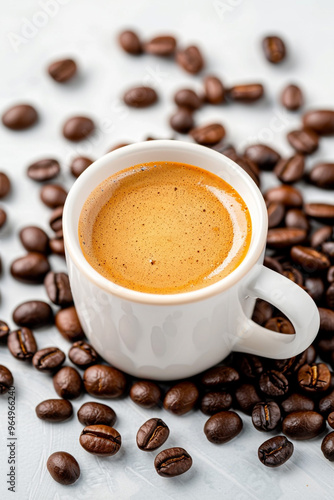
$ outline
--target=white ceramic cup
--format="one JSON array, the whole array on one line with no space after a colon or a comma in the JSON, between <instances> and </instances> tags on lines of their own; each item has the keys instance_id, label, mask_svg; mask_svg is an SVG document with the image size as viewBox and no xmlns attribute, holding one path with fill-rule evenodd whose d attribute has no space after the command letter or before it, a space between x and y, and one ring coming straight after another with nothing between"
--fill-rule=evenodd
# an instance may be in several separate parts
<instances>
[{"instance_id":1,"label":"white ceramic cup","mask_svg":"<svg viewBox=\"0 0 334 500\"><path fill-rule=\"evenodd\" d=\"M220 153L205 147L185 142L168 140L156 140L134 144L118 149L97 160L79 177L68 194L63 213L63 227L68 271L75 304L82 326L90 342L105 360L121 370L138 377L165 380L190 377L223 360L232 350L255 354L276 359L291 357L300 353L310 345L318 332L319 324L319 314L316 306L308 294L287 278L263 266L263 262L267 231L267 210L261 193L250 177L235 163ZM156 161L182 162L203 168L221 177L237 190L248 206L252 222L252 236L249 251L239 266L230 274L218 282L201 289L185 293L164 295L143 293L122 287L108 280L91 267L82 254L78 236L78 221L84 202L93 189L108 177L123 169L142 163ZM251 318L256 298L264 299L280 309L292 322L296 333L292 335L273 332L254 323Z\"/></svg>"}]
</instances>

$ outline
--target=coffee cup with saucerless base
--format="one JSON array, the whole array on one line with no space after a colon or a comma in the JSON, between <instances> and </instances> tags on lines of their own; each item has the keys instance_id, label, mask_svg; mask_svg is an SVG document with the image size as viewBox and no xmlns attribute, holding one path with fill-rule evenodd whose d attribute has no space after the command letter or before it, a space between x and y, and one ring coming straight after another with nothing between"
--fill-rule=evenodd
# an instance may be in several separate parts
<instances>
[{"instance_id":1,"label":"coffee cup with saucerless base","mask_svg":"<svg viewBox=\"0 0 334 500\"><path fill-rule=\"evenodd\" d=\"M319 318L317 307L307 293L287 278L263 266L268 223L266 207L261 194L254 182L239 166L223 155L206 147L179 141L156 140L123 147L104 156L91 165L74 184L66 200L63 217L63 226L67 264L74 302L86 336L101 356L113 366L137 377L167 380L190 377L220 362L232 351L240 351L276 359L296 356L310 345L318 332ZM256 297L268 301L284 313L294 326L295 334L291 335L274 332L255 324L251 319Z\"/></svg>"}]
</instances>

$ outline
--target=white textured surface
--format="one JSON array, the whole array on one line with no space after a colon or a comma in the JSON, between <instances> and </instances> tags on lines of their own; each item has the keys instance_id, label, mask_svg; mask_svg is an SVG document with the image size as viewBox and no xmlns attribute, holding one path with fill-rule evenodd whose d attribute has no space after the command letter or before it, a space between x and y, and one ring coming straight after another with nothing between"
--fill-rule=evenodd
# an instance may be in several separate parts
<instances>
[{"instance_id":1,"label":"white textured surface","mask_svg":"<svg viewBox=\"0 0 334 500\"><path fill-rule=\"evenodd\" d=\"M72 181L68 172L68 158L80 152L97 158L117 142L142 140L148 135L165 138L172 136L166 118L173 110L171 98L177 87L189 85L199 90L202 77L191 77L168 61L146 57L135 59L122 53L115 42L115 34L124 27L135 27L146 37L163 31L176 33L182 43L200 42L207 59L207 71L219 74L227 85L245 81L261 81L267 85L267 100L254 106L207 107L195 115L199 124L216 119L226 124L228 140L236 144L260 140L273 144L285 155L291 152L283 133L299 124L299 115L285 113L276 103L278 94L283 85L292 81L304 84L306 107L333 106L332 66L334 39L332 25L334 6L331 1L282 0L278 3L257 0L185 1L169 0L168 4L151 0L115 1L63 0L6 3L1 10L1 82L0 111L19 101L30 101L38 107L41 118L37 126L23 133L15 133L0 127L0 169L9 173L13 182L12 196L0 203L8 210L9 224L0 238L0 251L6 270L0 282L1 291L0 316L12 325L11 312L18 303L31 298L46 298L43 286L29 287L15 282L8 274L9 262L24 253L16 235L20 227L37 222L47 230L49 212L38 199L39 187L23 175L29 163L45 156L60 158L63 167L62 180L69 187ZM34 407L42 400L54 396L51 378L34 371L31 367L12 358L4 347L0 347L0 361L12 370L15 378L17 409L17 491L14 495L6 490L7 459L6 442L7 397L0 398L0 498L6 500L14 497L21 500L78 499L201 499L293 499L333 498L333 465L322 457L319 438L310 442L296 442L294 455L286 465L276 470L265 469L257 459L257 448L268 436L253 429L249 418L243 415L244 429L241 436L226 445L214 446L207 441L202 431L206 417L198 412L179 418L161 411L145 411L137 407L128 399L109 402L119 416L116 427L122 435L123 447L116 457L101 459L88 455L80 446L78 440L81 426L75 418L61 425L44 424L34 416ZM189 473L173 480L162 479L153 470L153 455L139 451L135 443L136 430L145 420L155 415L163 417L170 427L171 435L165 446L182 445L193 456L194 464ZM82 476L75 486L66 488L54 482L46 471L45 464L47 457L56 450L65 450L73 454L80 463ZM99 123L99 132L93 139L77 146L68 145L59 132L65 118L75 113L88 113ZM143 82L154 84L161 95L161 103L147 111L127 110L118 100L125 86ZM59 86L44 73L48 62L64 55L73 55L80 64L80 76L69 85ZM259 47L262 35L273 32L283 35L290 50L289 60L276 68L266 62ZM47 22L14 52L8 38L9 33L19 34L27 20L36 20L42 4L59 5L56 15L38 20ZM53 328L35 333L39 347L56 344L67 352L69 346ZM322 140L319 152L307 161L310 166L318 159L333 160L333 138ZM331 199L333 195L304 187L307 201ZM66 268L62 259L51 257L52 265L57 271ZM74 402L75 410L90 398L86 396ZM266 173L266 185L273 185L277 182Z\"/></svg>"}]
</instances>

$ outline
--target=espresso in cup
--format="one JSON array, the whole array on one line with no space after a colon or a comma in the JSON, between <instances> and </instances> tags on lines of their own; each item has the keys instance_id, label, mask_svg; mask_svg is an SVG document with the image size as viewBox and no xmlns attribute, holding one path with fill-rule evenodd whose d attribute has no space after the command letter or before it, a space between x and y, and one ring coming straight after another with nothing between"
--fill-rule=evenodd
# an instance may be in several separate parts
<instances>
[{"instance_id":1,"label":"espresso in cup","mask_svg":"<svg viewBox=\"0 0 334 500\"><path fill-rule=\"evenodd\" d=\"M240 265L247 253L250 243L252 231L251 220L247 205L235 189L217 175L198 167L176 162L152 162L134 166L112 175L95 188L84 203L79 220L79 241L84 256L91 266L104 277L120 286L141 292L156 294L174 294L188 292L206 287L224 278Z\"/></svg>"}]
</instances>

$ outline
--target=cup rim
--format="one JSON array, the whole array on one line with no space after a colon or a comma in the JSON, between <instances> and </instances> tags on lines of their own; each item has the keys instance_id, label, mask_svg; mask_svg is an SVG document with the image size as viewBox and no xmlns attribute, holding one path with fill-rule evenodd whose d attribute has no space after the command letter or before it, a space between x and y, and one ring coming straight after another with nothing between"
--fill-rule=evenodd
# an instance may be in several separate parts
<instances>
[{"instance_id":1,"label":"cup rim","mask_svg":"<svg viewBox=\"0 0 334 500\"><path fill-rule=\"evenodd\" d=\"M197 144L173 140L152 140L128 145L113 151L99 158L86 169L75 182L69 192L63 209L63 232L66 256L71 258L76 267L84 274L87 279L99 288L110 294L129 301L149 305L178 305L200 301L222 293L229 289L241 280L253 267L259 259L265 246L267 230L267 211L263 197L259 189L249 175L238 165L229 158L214 150ZM252 212L252 239L248 252L242 262L228 275L217 282L197 290L174 294L154 294L137 291L120 286L99 274L86 260L81 250L77 231L71 231L71 225L70 221L76 202L79 197L83 186L89 184L96 174L97 170L103 168L110 162L114 162L130 153L156 150L157 154L162 148L170 148L174 150L201 154L221 162L223 167L236 171L256 203L259 219L254 221Z\"/></svg>"}]
</instances>

